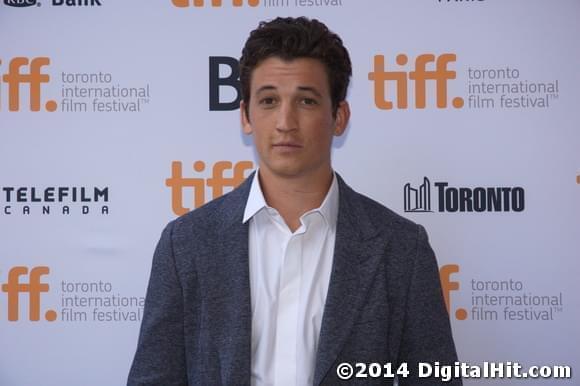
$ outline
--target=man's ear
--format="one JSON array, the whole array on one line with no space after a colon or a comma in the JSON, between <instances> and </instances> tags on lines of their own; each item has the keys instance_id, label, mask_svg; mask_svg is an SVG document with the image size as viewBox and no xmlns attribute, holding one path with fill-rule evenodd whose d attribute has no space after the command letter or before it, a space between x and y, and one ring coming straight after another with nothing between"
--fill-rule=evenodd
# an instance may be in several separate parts
<instances>
[{"instance_id":1,"label":"man's ear","mask_svg":"<svg viewBox=\"0 0 580 386\"><path fill-rule=\"evenodd\" d=\"M249 135L253 133L252 127L250 123L249 118L247 115L247 106L245 102L241 100L240 105L241 123L243 132L244 134Z\"/></svg>"},{"instance_id":2,"label":"man's ear","mask_svg":"<svg viewBox=\"0 0 580 386\"><path fill-rule=\"evenodd\" d=\"M348 124L350 117L350 108L348 103L346 100L339 102L336 113L334 135L339 136L343 134Z\"/></svg>"}]
</instances>

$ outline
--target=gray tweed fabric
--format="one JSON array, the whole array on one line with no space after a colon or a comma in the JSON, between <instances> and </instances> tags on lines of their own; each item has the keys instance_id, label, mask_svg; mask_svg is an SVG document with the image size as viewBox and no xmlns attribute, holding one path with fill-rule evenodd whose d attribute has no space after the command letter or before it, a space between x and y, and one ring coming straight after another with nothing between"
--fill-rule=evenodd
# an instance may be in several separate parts
<instances>
[{"instance_id":1,"label":"gray tweed fabric","mask_svg":"<svg viewBox=\"0 0 580 386\"><path fill-rule=\"evenodd\" d=\"M394 380L385 378L362 378L343 381L337 377L336 368L341 362L392 363L393 369L403 362L408 363L409 377L399 379L399 385L438 385L443 383L435 379L421 379L417 377L417 362L453 364L457 359L449 321L442 294L436 261L424 228L396 214L382 205L354 191L339 177L339 212L333 265L317 351L314 385L378 384L392 385ZM249 385L251 368L251 314L248 249L248 224L242 224L242 218L250 186L251 175L242 185L233 191L169 223L163 232L154 254L138 345L127 383L131 386L224 385ZM445 385L462 385L458 379Z\"/></svg>"}]
</instances>

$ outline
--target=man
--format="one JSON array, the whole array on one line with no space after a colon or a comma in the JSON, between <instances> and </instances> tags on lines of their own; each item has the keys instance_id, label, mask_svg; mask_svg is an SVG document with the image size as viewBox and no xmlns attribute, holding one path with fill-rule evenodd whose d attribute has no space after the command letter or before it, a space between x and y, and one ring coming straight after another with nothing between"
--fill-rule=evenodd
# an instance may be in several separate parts
<instances>
[{"instance_id":1,"label":"man","mask_svg":"<svg viewBox=\"0 0 580 386\"><path fill-rule=\"evenodd\" d=\"M128 385L292 385L393 384L387 366L394 374L399 367L399 385L438 385L438 379L418 379L417 362L454 363L456 354L440 286L437 265L423 228L397 215L385 207L353 191L331 168L331 138L344 133L351 113L345 98L351 72L351 62L340 38L318 21L304 18L279 18L262 24L249 35L240 60L240 77L242 88L241 118L244 133L253 135L260 166L239 188L168 224L155 252L138 347L129 377ZM354 363L380 363L383 377L373 378ZM347 383L338 364L349 363L365 378L352 377Z\"/></svg>"}]
</instances>

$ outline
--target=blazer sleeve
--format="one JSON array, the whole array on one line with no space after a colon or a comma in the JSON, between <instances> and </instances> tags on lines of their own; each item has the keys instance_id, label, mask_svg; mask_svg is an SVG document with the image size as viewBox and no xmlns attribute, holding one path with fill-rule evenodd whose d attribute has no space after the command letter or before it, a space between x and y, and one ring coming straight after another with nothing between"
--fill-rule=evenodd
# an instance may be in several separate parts
<instances>
[{"instance_id":1,"label":"blazer sleeve","mask_svg":"<svg viewBox=\"0 0 580 386\"><path fill-rule=\"evenodd\" d=\"M409 377L399 379L399 386L436 385L462 385L461 379L454 379L449 383L436 378L418 378L418 364L421 362L433 365L438 362L442 365L453 365L458 359L452 335L448 313L444 301L436 259L433 251L429 244L427 234L424 228L419 225L418 229L416 253L411 271L410 280L407 292L407 303L398 363L408 363Z\"/></svg>"},{"instance_id":2,"label":"blazer sleeve","mask_svg":"<svg viewBox=\"0 0 580 386\"><path fill-rule=\"evenodd\" d=\"M172 222L164 230L158 243L154 254L149 282L145 301L143 317L136 352L128 377L127 386L184 386L188 385L185 354L183 306L183 292L176 266L172 242Z\"/></svg>"}]
</instances>

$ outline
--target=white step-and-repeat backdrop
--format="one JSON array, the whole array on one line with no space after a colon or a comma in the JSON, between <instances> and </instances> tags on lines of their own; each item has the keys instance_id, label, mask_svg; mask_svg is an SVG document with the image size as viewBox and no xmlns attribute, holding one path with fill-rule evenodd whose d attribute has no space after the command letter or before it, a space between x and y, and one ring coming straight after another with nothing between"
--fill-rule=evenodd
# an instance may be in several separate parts
<instances>
[{"instance_id":1,"label":"white step-and-repeat backdrop","mask_svg":"<svg viewBox=\"0 0 580 386\"><path fill-rule=\"evenodd\" d=\"M269 0L225 1L171 0L147 1L125 0L2 0L0 12L0 386L124 385L135 348L153 250L164 225L170 220L230 190L249 174L256 162L250 139L242 135L240 127L237 59L248 33L261 20L287 15L319 18L341 35L352 56L354 71L349 96L353 115L347 133L333 144L334 165L351 186L426 227L438 261L460 359L467 362L516 361L526 366L562 364L580 371L580 43L580 1L513 0L449 1ZM465 380L465 385L580 384L576 380Z\"/></svg>"}]
</instances>

